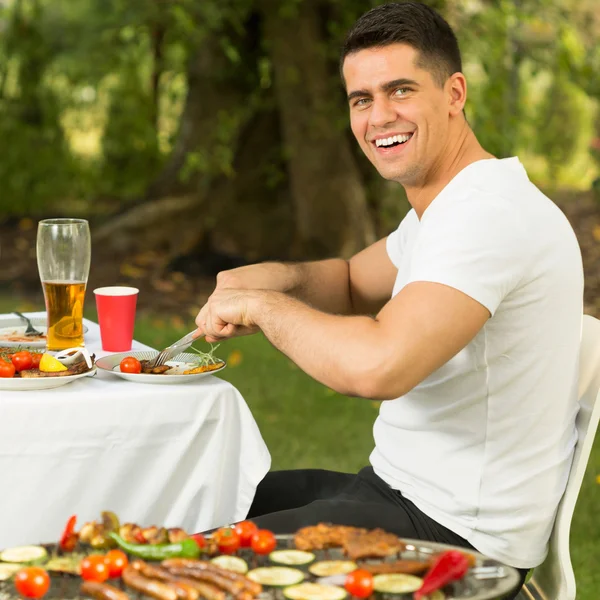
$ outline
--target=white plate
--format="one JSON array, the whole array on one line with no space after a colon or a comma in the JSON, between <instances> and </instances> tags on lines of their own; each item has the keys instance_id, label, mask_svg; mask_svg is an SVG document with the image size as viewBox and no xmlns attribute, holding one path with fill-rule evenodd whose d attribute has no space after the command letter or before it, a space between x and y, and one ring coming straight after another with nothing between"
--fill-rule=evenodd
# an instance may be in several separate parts
<instances>
[{"instance_id":1,"label":"white plate","mask_svg":"<svg viewBox=\"0 0 600 600\"><path fill-rule=\"evenodd\" d=\"M79 374L66 376L31 378L22 378L18 377L8 378L0 378L0 390L21 391L25 391L51 389L63 386L83 377L93 376L97 373L95 366L92 370Z\"/></svg>"},{"instance_id":2,"label":"white plate","mask_svg":"<svg viewBox=\"0 0 600 600\"><path fill-rule=\"evenodd\" d=\"M176 356L165 364L173 367L170 371L163 374L141 374L121 373L119 365L123 358L128 357L133 357L139 360L149 360L155 357L159 353L156 351L135 351L131 352L125 352L106 356L97 360L96 365L98 368L127 380L141 383L162 384L177 384L186 383L200 379L204 377L218 373L226 367L225 361L221 367L212 371L201 373L184 375L183 371L190 369L198 362L198 355L190 353L183 353Z\"/></svg>"},{"instance_id":3,"label":"white plate","mask_svg":"<svg viewBox=\"0 0 600 600\"><path fill-rule=\"evenodd\" d=\"M20 341L10 341L4 338L15 336L24 336L26 325L23 320L17 317L11 317L7 318L0 318L0 347L18 347L25 346L29 348L46 348L46 337L41 338L37 337L28 337ZM44 334L47 332L47 322L46 317L30 317L33 326ZM83 328L85 334L88 330L88 328L84 324Z\"/></svg>"}]
</instances>

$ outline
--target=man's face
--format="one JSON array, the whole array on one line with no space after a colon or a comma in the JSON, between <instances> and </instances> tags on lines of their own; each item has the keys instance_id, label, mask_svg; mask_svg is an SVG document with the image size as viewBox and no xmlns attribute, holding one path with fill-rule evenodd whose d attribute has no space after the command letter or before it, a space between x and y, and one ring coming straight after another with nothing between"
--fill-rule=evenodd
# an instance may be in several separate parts
<instances>
[{"instance_id":1,"label":"man's face","mask_svg":"<svg viewBox=\"0 0 600 600\"><path fill-rule=\"evenodd\" d=\"M418 52L409 45L398 43L379 48L365 49L347 56L343 65L343 73L349 101L351 128L365 154L384 178L410 186L422 185L426 180L428 174L442 155L447 142L449 117L449 93L435 83L430 72L416 66Z\"/></svg>"}]
</instances>

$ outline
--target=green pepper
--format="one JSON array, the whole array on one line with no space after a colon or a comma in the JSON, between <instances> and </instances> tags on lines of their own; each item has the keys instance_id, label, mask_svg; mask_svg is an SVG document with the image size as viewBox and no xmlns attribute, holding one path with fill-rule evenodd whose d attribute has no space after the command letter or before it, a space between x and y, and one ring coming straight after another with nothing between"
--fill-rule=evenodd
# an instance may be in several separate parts
<instances>
[{"instance_id":1,"label":"green pepper","mask_svg":"<svg viewBox=\"0 0 600 600\"><path fill-rule=\"evenodd\" d=\"M123 538L114 532L107 534L116 542L119 547L129 554L148 560L160 561L170 558L198 558L201 551L197 543L192 539L186 539L176 543L162 544L134 544L126 542Z\"/></svg>"}]
</instances>

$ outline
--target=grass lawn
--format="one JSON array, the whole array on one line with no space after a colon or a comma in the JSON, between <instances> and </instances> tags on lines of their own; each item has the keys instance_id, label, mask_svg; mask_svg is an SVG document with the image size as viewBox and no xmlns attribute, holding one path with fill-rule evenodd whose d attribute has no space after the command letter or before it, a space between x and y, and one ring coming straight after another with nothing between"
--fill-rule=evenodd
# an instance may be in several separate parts
<instances>
[{"instance_id":1,"label":"grass lawn","mask_svg":"<svg viewBox=\"0 0 600 600\"><path fill-rule=\"evenodd\" d=\"M377 413L377 403L342 396L313 381L284 356L272 348L261 335L227 341L216 350L216 355L228 360L229 366L219 376L235 385L245 398L255 417L272 456L274 469L316 467L352 472L367 464L372 445L372 425ZM600 438L597 436L575 513L571 531L571 551L578 587L577 600L595 600L599 597L600 581L600 479ZM180 317L155 317L140 314L137 318L135 336L137 340L156 348L164 347L189 330L193 320L187 317L185 324ZM13 300L0 296L0 312L7 312L15 308ZM43 307L22 305L20 310L39 310ZM96 316L93 307L86 314L95 321ZM207 344L200 341L197 345L200 349L208 348Z\"/></svg>"}]
</instances>

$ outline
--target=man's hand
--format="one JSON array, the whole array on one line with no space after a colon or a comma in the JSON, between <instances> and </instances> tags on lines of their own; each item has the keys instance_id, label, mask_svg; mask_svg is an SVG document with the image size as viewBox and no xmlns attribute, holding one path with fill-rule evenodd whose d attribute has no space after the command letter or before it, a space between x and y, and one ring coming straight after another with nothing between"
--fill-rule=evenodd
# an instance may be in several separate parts
<instances>
[{"instance_id":1,"label":"man's hand","mask_svg":"<svg viewBox=\"0 0 600 600\"><path fill-rule=\"evenodd\" d=\"M210 343L233 337L252 334L259 330L251 315L250 307L260 305L265 295L270 292L259 290L221 289L217 288L200 311L196 319L199 335L204 333L206 341Z\"/></svg>"}]
</instances>

